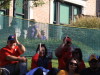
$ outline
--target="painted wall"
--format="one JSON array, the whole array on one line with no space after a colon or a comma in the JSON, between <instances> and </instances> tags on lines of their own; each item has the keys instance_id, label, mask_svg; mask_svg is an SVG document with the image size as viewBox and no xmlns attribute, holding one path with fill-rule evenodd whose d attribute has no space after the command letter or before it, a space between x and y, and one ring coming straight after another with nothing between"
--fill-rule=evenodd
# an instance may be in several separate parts
<instances>
[{"instance_id":1,"label":"painted wall","mask_svg":"<svg viewBox=\"0 0 100 75\"><path fill-rule=\"evenodd\" d=\"M45 2L45 4L41 6L35 7L33 9L33 17L37 22L48 23L49 23L50 11L49 12L50 9L49 4L49 0L44 0Z\"/></svg>"},{"instance_id":2,"label":"painted wall","mask_svg":"<svg viewBox=\"0 0 100 75\"><path fill-rule=\"evenodd\" d=\"M85 10L84 15L86 15L96 16L96 0L87 0L86 2L86 6L84 8L84 12Z\"/></svg>"}]
</instances>

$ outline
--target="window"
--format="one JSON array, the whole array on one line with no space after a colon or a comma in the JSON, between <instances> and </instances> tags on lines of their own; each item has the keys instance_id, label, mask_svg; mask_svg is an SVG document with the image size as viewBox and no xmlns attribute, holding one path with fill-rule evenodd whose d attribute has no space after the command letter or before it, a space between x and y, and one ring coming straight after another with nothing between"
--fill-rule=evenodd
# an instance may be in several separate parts
<instances>
[{"instance_id":1,"label":"window","mask_svg":"<svg viewBox=\"0 0 100 75\"><path fill-rule=\"evenodd\" d=\"M81 6L80 6L70 3L65 2L63 3L55 1L54 4L54 23L57 24L69 24L72 22L70 21L75 21L75 20L74 16L80 14L81 14Z\"/></svg>"},{"instance_id":2,"label":"window","mask_svg":"<svg viewBox=\"0 0 100 75\"><path fill-rule=\"evenodd\" d=\"M14 0L14 7L13 8L14 8L14 12L13 12L14 14L13 14L14 17L17 17L16 19L13 20L16 21L16 24L18 24L16 25L17 27L16 28L18 28L21 30L23 27L26 27L24 26L24 21L21 18L25 18L26 19L28 18L28 0ZM27 23L25 22L26 24L28 24L28 22ZM20 19L19 19L20 18Z\"/></svg>"},{"instance_id":3,"label":"window","mask_svg":"<svg viewBox=\"0 0 100 75\"><path fill-rule=\"evenodd\" d=\"M70 11L69 10L70 6L65 4L60 4L60 24L69 24L69 17L70 15L69 16Z\"/></svg>"},{"instance_id":4,"label":"window","mask_svg":"<svg viewBox=\"0 0 100 75\"><path fill-rule=\"evenodd\" d=\"M14 16L20 18L24 18L23 6L23 2L25 1L21 0L15 0L14 3L14 10L15 8L14 12Z\"/></svg>"}]
</instances>

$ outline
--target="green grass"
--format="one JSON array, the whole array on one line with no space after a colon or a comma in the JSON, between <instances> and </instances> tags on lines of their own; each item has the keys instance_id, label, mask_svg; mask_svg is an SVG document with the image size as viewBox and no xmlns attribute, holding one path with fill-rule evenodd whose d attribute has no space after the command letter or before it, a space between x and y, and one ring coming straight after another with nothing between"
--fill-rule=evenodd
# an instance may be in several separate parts
<instances>
[{"instance_id":1,"label":"green grass","mask_svg":"<svg viewBox=\"0 0 100 75\"><path fill-rule=\"evenodd\" d=\"M52 62L52 67L57 68L58 68L58 60L57 59L53 59Z\"/></svg>"},{"instance_id":2,"label":"green grass","mask_svg":"<svg viewBox=\"0 0 100 75\"><path fill-rule=\"evenodd\" d=\"M52 67L54 68L58 68L58 63L57 59L52 59ZM31 66L31 58L28 58L28 66L27 64L28 68L26 69L30 70ZM86 67L90 67L89 66L88 62L85 62Z\"/></svg>"},{"instance_id":3,"label":"green grass","mask_svg":"<svg viewBox=\"0 0 100 75\"><path fill-rule=\"evenodd\" d=\"M52 62L52 67L57 68L58 68L58 63L57 59L53 59ZM27 69L30 70L31 68L31 58L28 58L27 63L28 61L27 66L28 66Z\"/></svg>"},{"instance_id":4,"label":"green grass","mask_svg":"<svg viewBox=\"0 0 100 75\"><path fill-rule=\"evenodd\" d=\"M31 68L31 58L28 58L27 61L28 62L27 65L27 69L30 70Z\"/></svg>"},{"instance_id":5,"label":"green grass","mask_svg":"<svg viewBox=\"0 0 100 75\"><path fill-rule=\"evenodd\" d=\"M86 67L89 67L89 63L87 62L85 62Z\"/></svg>"}]
</instances>

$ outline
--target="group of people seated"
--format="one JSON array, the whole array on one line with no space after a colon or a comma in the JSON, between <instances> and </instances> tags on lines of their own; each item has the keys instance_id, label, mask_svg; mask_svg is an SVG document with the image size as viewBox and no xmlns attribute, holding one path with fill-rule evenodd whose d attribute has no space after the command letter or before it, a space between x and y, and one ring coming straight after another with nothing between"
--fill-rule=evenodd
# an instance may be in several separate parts
<instances>
[{"instance_id":1,"label":"group of people seated","mask_svg":"<svg viewBox=\"0 0 100 75\"><path fill-rule=\"evenodd\" d=\"M92 54L89 58L88 64L89 62L89 67L86 67L85 62L83 61L81 49L79 48L75 48L74 50L71 46L72 42L71 38L67 36L67 37L64 38L62 44L55 50L55 54L58 60L58 68L56 68L52 67L52 56L49 52L48 54L48 49L47 49L45 44L42 44L40 43L37 48L36 51L35 55L33 55L31 61L32 61L31 66L31 70L29 71L27 71L27 58L26 58L22 56L21 58L21 56L26 50L23 44L20 43L17 38L16 34L14 35L10 35L8 38L7 42L7 46L2 48L1 50L0 48L0 73L1 73L0 75L100 75L100 58L97 58L96 55Z\"/></svg>"}]
</instances>

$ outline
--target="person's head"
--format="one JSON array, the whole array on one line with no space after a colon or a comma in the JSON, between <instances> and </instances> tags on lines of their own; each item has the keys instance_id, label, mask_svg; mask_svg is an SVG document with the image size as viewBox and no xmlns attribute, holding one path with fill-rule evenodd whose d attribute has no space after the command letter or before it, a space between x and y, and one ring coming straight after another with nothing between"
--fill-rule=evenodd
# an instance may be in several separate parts
<instances>
[{"instance_id":1,"label":"person's head","mask_svg":"<svg viewBox=\"0 0 100 75\"><path fill-rule=\"evenodd\" d=\"M92 54L91 56L90 54L89 61L90 68L95 68L93 69L97 68L98 62L98 60L95 54Z\"/></svg>"},{"instance_id":2,"label":"person's head","mask_svg":"<svg viewBox=\"0 0 100 75\"><path fill-rule=\"evenodd\" d=\"M69 46L73 43L70 42L72 41L70 37L64 37L63 41L66 42L65 46Z\"/></svg>"},{"instance_id":3,"label":"person's head","mask_svg":"<svg viewBox=\"0 0 100 75\"><path fill-rule=\"evenodd\" d=\"M58 69L54 68L50 69L50 71L46 74L49 75L57 75L58 71Z\"/></svg>"},{"instance_id":4,"label":"person's head","mask_svg":"<svg viewBox=\"0 0 100 75\"><path fill-rule=\"evenodd\" d=\"M69 72L79 73L78 72L79 70L78 63L77 59L73 58L71 58L68 63L67 70Z\"/></svg>"},{"instance_id":5,"label":"person's head","mask_svg":"<svg viewBox=\"0 0 100 75\"><path fill-rule=\"evenodd\" d=\"M30 19L30 22L29 22L32 27L35 23L37 21L34 19Z\"/></svg>"},{"instance_id":6,"label":"person's head","mask_svg":"<svg viewBox=\"0 0 100 75\"><path fill-rule=\"evenodd\" d=\"M72 56L80 61L81 61L83 56L82 57L82 52L80 48L75 48L73 52L72 51Z\"/></svg>"},{"instance_id":7,"label":"person's head","mask_svg":"<svg viewBox=\"0 0 100 75\"><path fill-rule=\"evenodd\" d=\"M45 35L45 34L44 30L41 30L41 35Z\"/></svg>"},{"instance_id":8,"label":"person's head","mask_svg":"<svg viewBox=\"0 0 100 75\"><path fill-rule=\"evenodd\" d=\"M14 35L10 35L8 38L7 43L8 47L12 49L13 48L16 46L15 36Z\"/></svg>"},{"instance_id":9,"label":"person's head","mask_svg":"<svg viewBox=\"0 0 100 75\"><path fill-rule=\"evenodd\" d=\"M98 66L100 69L100 55L98 58Z\"/></svg>"},{"instance_id":10,"label":"person's head","mask_svg":"<svg viewBox=\"0 0 100 75\"><path fill-rule=\"evenodd\" d=\"M37 53L39 51L40 56L45 57L46 57L47 53L47 49L45 45L46 44L39 44L36 51ZM40 45L41 47L42 50L40 52Z\"/></svg>"}]
</instances>

